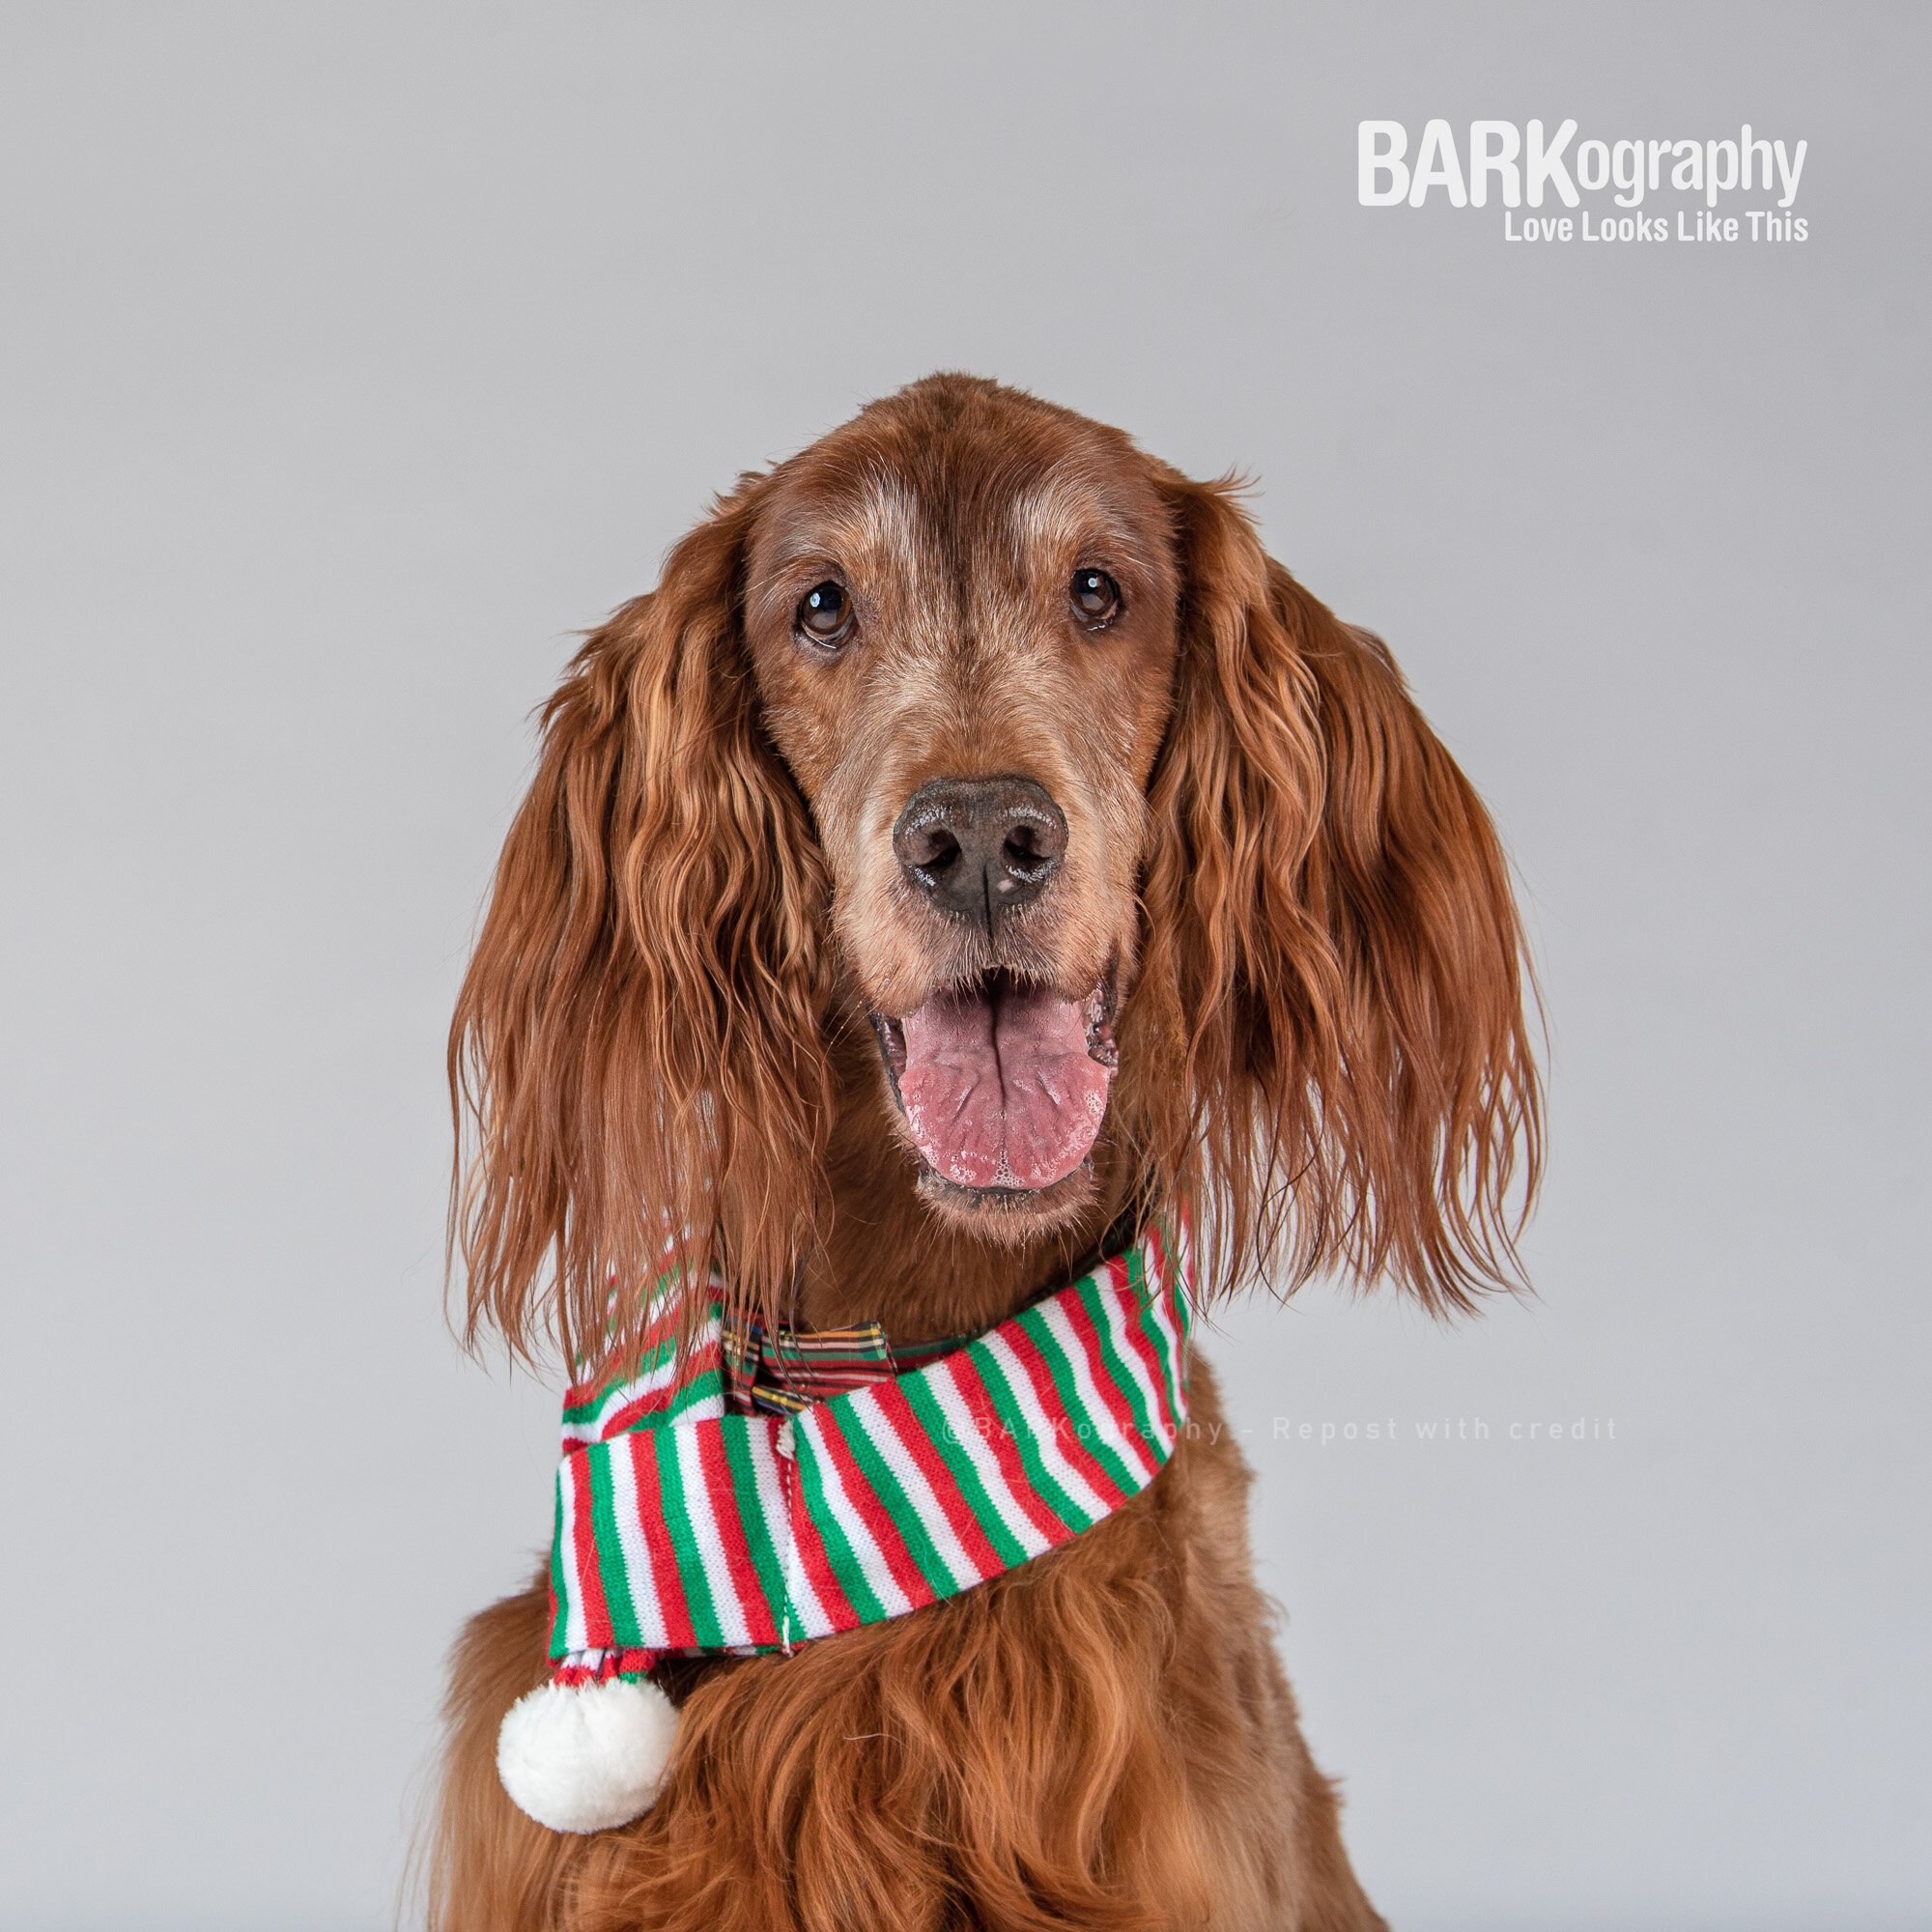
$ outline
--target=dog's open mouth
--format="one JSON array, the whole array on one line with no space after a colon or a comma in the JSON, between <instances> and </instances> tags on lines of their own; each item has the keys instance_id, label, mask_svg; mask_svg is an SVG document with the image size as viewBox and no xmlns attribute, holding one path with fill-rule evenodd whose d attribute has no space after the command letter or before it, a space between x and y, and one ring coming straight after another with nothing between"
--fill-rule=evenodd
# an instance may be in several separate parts
<instances>
[{"instance_id":1,"label":"dog's open mouth","mask_svg":"<svg viewBox=\"0 0 1932 1932\"><path fill-rule=\"evenodd\" d=\"M1114 975L1110 969L1088 996L1073 1001L1002 972L940 990L900 1020L875 1013L874 1024L912 1139L926 1166L943 1180L964 1189L1034 1192L1050 1186L1079 1169L1097 1137L1118 1058L1112 1030Z\"/></svg>"}]
</instances>

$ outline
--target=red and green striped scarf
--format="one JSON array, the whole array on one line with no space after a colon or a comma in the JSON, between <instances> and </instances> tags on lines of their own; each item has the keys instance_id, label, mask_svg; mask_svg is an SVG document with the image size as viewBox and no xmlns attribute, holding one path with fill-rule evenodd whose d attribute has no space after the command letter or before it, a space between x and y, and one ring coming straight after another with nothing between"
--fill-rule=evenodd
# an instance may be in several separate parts
<instances>
[{"instance_id":1,"label":"red and green striped scarf","mask_svg":"<svg viewBox=\"0 0 1932 1932\"><path fill-rule=\"evenodd\" d=\"M552 1568L554 1679L567 1685L640 1675L668 1653L768 1651L902 1614L970 1588L1072 1539L1147 1487L1168 1459L1187 1417L1188 1233L1184 1219L1172 1229L1151 1222L1127 1250L976 1340L894 1356L878 1328L768 1337L747 1323L726 1323L718 1305L680 1365L675 1351L675 1282L662 1284L639 1368L622 1380L567 1392Z\"/></svg>"}]
</instances>

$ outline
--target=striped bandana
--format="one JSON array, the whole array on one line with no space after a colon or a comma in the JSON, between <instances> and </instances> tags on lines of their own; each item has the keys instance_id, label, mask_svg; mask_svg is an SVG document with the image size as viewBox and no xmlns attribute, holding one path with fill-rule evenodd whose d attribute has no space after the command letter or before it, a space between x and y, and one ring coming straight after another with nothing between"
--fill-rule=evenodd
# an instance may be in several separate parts
<instances>
[{"instance_id":1,"label":"striped bandana","mask_svg":"<svg viewBox=\"0 0 1932 1932\"><path fill-rule=\"evenodd\" d=\"M1126 1251L977 1339L894 1354L878 1327L771 1337L747 1321L726 1323L717 1301L679 1371L675 1350L676 1281L662 1280L637 1374L566 1393L552 1566L554 1681L566 1686L640 1676L668 1653L760 1653L896 1616L961 1592L1070 1540L1145 1489L1168 1459L1187 1415L1188 1233L1184 1219L1172 1228L1151 1221Z\"/></svg>"}]
</instances>

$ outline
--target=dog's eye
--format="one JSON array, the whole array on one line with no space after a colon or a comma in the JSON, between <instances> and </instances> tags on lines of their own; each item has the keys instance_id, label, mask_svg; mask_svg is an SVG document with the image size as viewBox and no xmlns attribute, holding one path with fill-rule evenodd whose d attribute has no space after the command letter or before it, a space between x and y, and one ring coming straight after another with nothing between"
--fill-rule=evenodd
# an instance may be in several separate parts
<instances>
[{"instance_id":1,"label":"dog's eye","mask_svg":"<svg viewBox=\"0 0 1932 1932\"><path fill-rule=\"evenodd\" d=\"M835 581L828 580L816 585L801 600L795 614L795 622L800 632L810 640L821 645L835 644L841 640L851 622L851 602L843 587Z\"/></svg>"},{"instance_id":2,"label":"dog's eye","mask_svg":"<svg viewBox=\"0 0 1932 1932\"><path fill-rule=\"evenodd\" d=\"M1070 595L1074 609L1084 622L1094 628L1100 628L1113 620L1122 608L1121 592L1114 580L1103 571L1084 569L1075 573L1071 581Z\"/></svg>"}]
</instances>

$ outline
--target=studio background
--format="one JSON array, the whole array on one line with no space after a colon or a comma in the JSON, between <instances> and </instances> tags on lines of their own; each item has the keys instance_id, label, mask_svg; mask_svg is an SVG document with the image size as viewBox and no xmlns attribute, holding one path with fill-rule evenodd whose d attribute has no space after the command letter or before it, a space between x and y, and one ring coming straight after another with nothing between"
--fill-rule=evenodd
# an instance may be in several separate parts
<instances>
[{"instance_id":1,"label":"studio background","mask_svg":"<svg viewBox=\"0 0 1932 1932\"><path fill-rule=\"evenodd\" d=\"M0 32L0 219L4 219L4 935L0 1503L11 1688L0 1731L0 1918L19 1928L374 1928L389 1922L449 1642L466 1614L521 1582L548 1533L554 1393L462 1360L442 1323L443 1034L473 922L572 634L642 588L713 493L935 367L988 373L1121 426L1196 475L1245 469L1268 546L1325 600L1388 638L1425 709L1492 806L1519 870L1548 1011L1550 1177L1523 1254L1541 1296L1451 1328L1322 1288L1225 1311L1210 1344L1257 1470L1253 1536L1315 1752L1346 1780L1348 1839L1370 1894L1401 1928L1892 1928L1928 1922L1925 1186L1926 275L1920 193L1926 14L1910 7L774 9L770 10L8 7ZM1586 133L1806 138L1804 245L1535 250L1503 242L1499 213L1357 206L1356 121L1577 116ZM1417 1433L1482 1418L1488 1440Z\"/></svg>"}]
</instances>

